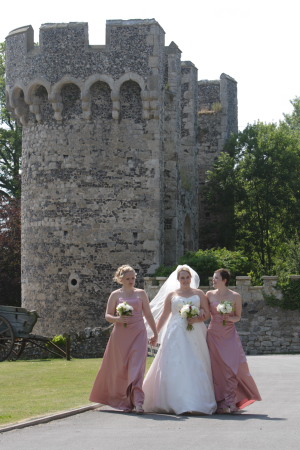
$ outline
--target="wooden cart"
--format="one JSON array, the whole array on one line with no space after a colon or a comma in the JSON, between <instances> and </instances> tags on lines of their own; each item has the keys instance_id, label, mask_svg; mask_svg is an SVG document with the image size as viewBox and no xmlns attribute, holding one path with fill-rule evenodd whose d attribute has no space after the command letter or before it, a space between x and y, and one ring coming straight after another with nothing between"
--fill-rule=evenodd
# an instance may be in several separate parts
<instances>
[{"instance_id":1,"label":"wooden cart","mask_svg":"<svg viewBox=\"0 0 300 450\"><path fill-rule=\"evenodd\" d=\"M6 360L15 360L19 358L27 344L44 349L54 355L70 359L69 341L68 339L66 352L50 340L53 338L32 334L30 334L39 317L36 311L28 311L26 308L0 305L0 362Z\"/></svg>"}]
</instances>

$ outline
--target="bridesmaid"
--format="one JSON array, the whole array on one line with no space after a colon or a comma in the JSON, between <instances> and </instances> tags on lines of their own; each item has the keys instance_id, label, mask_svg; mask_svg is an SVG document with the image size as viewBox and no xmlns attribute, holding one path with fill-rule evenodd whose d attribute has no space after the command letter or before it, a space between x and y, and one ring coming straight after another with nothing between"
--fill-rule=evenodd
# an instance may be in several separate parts
<instances>
[{"instance_id":1,"label":"bridesmaid","mask_svg":"<svg viewBox=\"0 0 300 450\"><path fill-rule=\"evenodd\" d=\"M211 321L208 328L207 339L211 360L215 393L218 407L217 413L221 414L228 413L234 413L261 398L253 378L250 374L246 358L239 335L236 330L235 323L241 319L242 305L242 299L240 295L228 288L230 277L230 272L226 269L218 269L213 276L213 285L215 289L207 292L211 315ZM233 308L232 312L228 314L219 314L217 306L225 301L230 302Z\"/></svg>"},{"instance_id":2,"label":"bridesmaid","mask_svg":"<svg viewBox=\"0 0 300 450\"><path fill-rule=\"evenodd\" d=\"M133 268L128 265L123 265L116 270L114 280L123 286L119 289L112 292L108 300L105 317L108 322L113 323L114 327L107 345L100 370L96 378L90 397L91 401L104 404L126 412L131 412L134 408L137 413L143 413L144 394L142 388L145 371L148 345L146 329L143 318L143 314L153 332L153 336L150 340L151 345L155 346L157 341L157 332L155 322L149 306L149 301L145 291L135 288L136 274ZM125 301L134 308L132 316L118 315L116 311L117 305Z\"/></svg>"}]
</instances>

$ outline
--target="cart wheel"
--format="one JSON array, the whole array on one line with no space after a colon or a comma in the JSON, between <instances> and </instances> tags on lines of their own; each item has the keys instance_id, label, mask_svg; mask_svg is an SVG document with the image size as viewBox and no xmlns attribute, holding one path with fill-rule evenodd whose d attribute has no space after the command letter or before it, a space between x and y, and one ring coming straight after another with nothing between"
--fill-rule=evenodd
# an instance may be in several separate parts
<instances>
[{"instance_id":1,"label":"cart wheel","mask_svg":"<svg viewBox=\"0 0 300 450\"><path fill-rule=\"evenodd\" d=\"M0 361L3 361L7 359L14 345L14 332L12 327L10 323L5 317L1 316L0 317Z\"/></svg>"},{"instance_id":2,"label":"cart wheel","mask_svg":"<svg viewBox=\"0 0 300 450\"><path fill-rule=\"evenodd\" d=\"M13 348L12 349L8 357L7 356L7 360L12 361L16 361L21 355L26 345L26 340L21 338L17 338L14 342Z\"/></svg>"}]
</instances>

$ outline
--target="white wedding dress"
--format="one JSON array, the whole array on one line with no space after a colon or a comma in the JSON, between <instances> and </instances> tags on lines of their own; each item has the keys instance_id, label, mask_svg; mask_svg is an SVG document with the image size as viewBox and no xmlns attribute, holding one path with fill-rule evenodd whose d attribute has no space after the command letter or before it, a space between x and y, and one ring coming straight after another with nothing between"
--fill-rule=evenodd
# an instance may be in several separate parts
<instances>
[{"instance_id":1,"label":"white wedding dress","mask_svg":"<svg viewBox=\"0 0 300 450\"><path fill-rule=\"evenodd\" d=\"M200 308L200 299L197 294L187 298L177 296L173 297L171 305L171 317L159 349L155 358L144 380L143 389L145 394L144 407L145 412L153 412L179 414L191 412L195 413L210 414L214 413L216 409L210 358L206 340L207 329L203 322L193 324L193 330L187 330L187 320L182 318L179 312L183 305L190 302Z\"/></svg>"}]
</instances>

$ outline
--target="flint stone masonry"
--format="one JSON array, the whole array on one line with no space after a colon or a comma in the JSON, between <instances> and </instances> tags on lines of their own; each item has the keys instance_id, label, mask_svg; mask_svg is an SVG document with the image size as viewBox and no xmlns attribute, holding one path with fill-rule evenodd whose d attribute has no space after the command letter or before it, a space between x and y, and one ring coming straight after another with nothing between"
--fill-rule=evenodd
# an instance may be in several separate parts
<instances>
[{"instance_id":1,"label":"flint stone masonry","mask_svg":"<svg viewBox=\"0 0 300 450\"><path fill-rule=\"evenodd\" d=\"M217 81L198 81L198 70L191 61L181 61L181 51L174 42L165 47L165 30L153 19L140 20L109 20L106 24L106 45L89 46L88 25L84 23L42 24L39 34L39 45L35 45L34 33L31 26L15 29L6 38L6 75L7 104L23 125L22 190L22 306L37 310L40 316L34 332L49 335L75 332L104 325L104 311L109 292L118 287L111 280L118 265L129 263L137 270L139 279L152 272L162 264L175 264L185 251L199 249L199 228L203 221L210 221L203 212L202 189L206 171L220 152L231 133L237 131L237 82L224 73Z\"/></svg>"}]
</instances>

